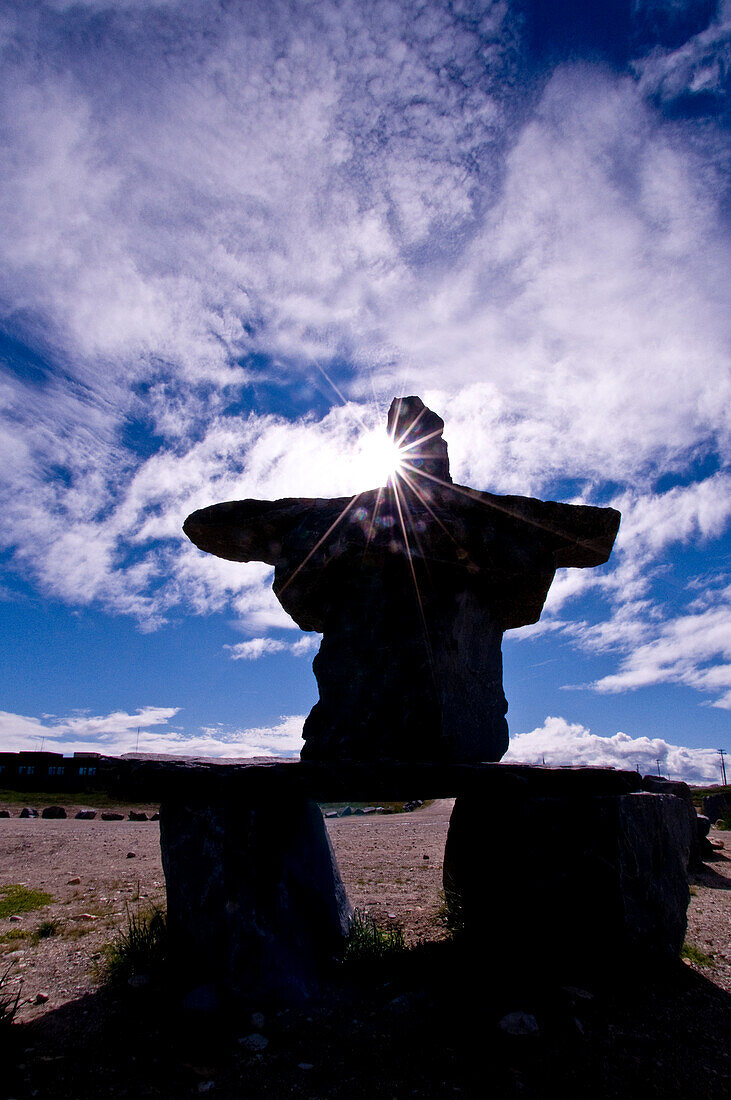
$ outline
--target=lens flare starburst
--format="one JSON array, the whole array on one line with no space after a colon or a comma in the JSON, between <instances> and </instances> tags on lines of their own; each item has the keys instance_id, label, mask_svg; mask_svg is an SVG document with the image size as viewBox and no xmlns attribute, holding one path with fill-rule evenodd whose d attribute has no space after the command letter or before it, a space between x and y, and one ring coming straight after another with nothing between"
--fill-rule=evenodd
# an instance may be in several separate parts
<instances>
[{"instance_id":1,"label":"lens flare starburst","mask_svg":"<svg viewBox=\"0 0 731 1100\"><path fill-rule=\"evenodd\" d=\"M387 431L379 430L365 433L360 442L358 461L363 470L365 483L377 486L384 486L400 472L403 459L403 454L397 443Z\"/></svg>"}]
</instances>

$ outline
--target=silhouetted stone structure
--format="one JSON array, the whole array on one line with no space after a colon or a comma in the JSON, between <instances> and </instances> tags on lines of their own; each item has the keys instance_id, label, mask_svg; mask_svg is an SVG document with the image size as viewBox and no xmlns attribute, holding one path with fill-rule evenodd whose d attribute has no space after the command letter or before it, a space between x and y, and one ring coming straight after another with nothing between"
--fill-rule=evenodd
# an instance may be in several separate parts
<instances>
[{"instance_id":1,"label":"silhouetted stone structure","mask_svg":"<svg viewBox=\"0 0 731 1100\"><path fill-rule=\"evenodd\" d=\"M314 665L321 695L306 724L301 762L252 761L245 764L98 760L93 766L97 780L129 796L161 800L160 825L172 952L192 1007L210 1007L228 997L288 1000L310 996L347 933L350 909L317 801L457 796L445 860L444 889L473 943L517 951L531 941L546 958L570 969L601 957L610 962L645 952L674 957L682 943L688 893L685 871L696 826L685 799L672 793L642 793L639 775L602 769L543 769L495 764L508 747L501 653L502 631L537 621L557 567L600 565L609 557L620 519L617 511L480 492L452 484L441 418L412 396L392 403L388 424L403 461L386 486L348 498L232 501L194 512L183 529L199 548L234 561L266 561L275 567L274 591L300 627L324 634ZM532 845L529 879L520 857Z\"/></svg>"},{"instance_id":2,"label":"silhouetted stone structure","mask_svg":"<svg viewBox=\"0 0 731 1100\"><path fill-rule=\"evenodd\" d=\"M347 930L348 903L316 801L401 800L419 793L423 798L457 796L444 854L445 897L475 954L490 955L491 966L572 975L676 958L684 940L689 893L686 871L698 833L694 815L689 815L683 784L670 784L633 772L591 767L557 768L491 763L468 765L436 763L354 764L261 760L245 763L127 762L122 791L162 803L161 835L171 929L192 990L210 985L236 993L292 1000L312 992Z\"/></svg>"},{"instance_id":3,"label":"silhouetted stone structure","mask_svg":"<svg viewBox=\"0 0 731 1100\"><path fill-rule=\"evenodd\" d=\"M379 801L456 796L444 857L445 897L474 952L491 956L491 966L572 975L676 958L684 939L689 894L686 870L698 837L695 814L689 814L685 786L629 771L587 767L556 768L494 763L466 765L439 763L321 763L260 759L244 763L124 761L116 784L121 795L162 802L161 837L171 933L191 991L198 997L210 990L286 1001L312 993L347 931L349 906L316 802L375 799Z\"/></svg>"},{"instance_id":4,"label":"silhouetted stone structure","mask_svg":"<svg viewBox=\"0 0 731 1100\"><path fill-rule=\"evenodd\" d=\"M160 830L174 973L190 1008L225 1005L230 996L257 1003L298 1001L317 992L330 959L343 947L350 909L317 802L457 797L445 853L444 892L474 951L493 969L527 968L569 977L595 969L622 969L650 959L673 959L683 942L688 896L686 868L699 832L685 785L606 768L552 768L496 763L462 764L438 762L306 762L268 758L231 762L165 758L97 758L97 787L125 800L161 803Z\"/></svg>"},{"instance_id":5,"label":"silhouetted stone structure","mask_svg":"<svg viewBox=\"0 0 731 1100\"><path fill-rule=\"evenodd\" d=\"M401 466L385 486L347 498L232 501L195 511L185 522L184 531L199 548L232 561L264 561L275 567L274 590L284 608L302 629L322 632L323 640L313 665L321 696L305 723L302 760L381 761L415 760L465 762L499 760L508 747L507 706L502 686L501 638L506 629L537 622L557 567L595 567L608 559L620 520L618 511L481 492L452 483L442 420L414 396L393 401L388 415L389 430L402 455Z\"/></svg>"}]
</instances>

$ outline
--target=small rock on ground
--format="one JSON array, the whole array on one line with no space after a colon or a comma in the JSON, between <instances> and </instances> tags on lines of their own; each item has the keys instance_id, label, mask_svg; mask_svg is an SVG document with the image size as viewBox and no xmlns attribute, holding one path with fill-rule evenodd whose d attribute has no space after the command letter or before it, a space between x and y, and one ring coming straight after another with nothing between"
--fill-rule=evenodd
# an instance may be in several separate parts
<instances>
[{"instance_id":1,"label":"small rock on ground","mask_svg":"<svg viewBox=\"0 0 731 1100\"><path fill-rule=\"evenodd\" d=\"M253 1052L259 1052L264 1050L268 1045L268 1039L259 1033L253 1033L239 1039L240 1046L245 1050Z\"/></svg>"},{"instance_id":2,"label":"small rock on ground","mask_svg":"<svg viewBox=\"0 0 731 1100\"><path fill-rule=\"evenodd\" d=\"M539 1026L535 1017L531 1014L520 1011L507 1014L500 1020L498 1025L501 1030L506 1033L513 1036L518 1036L537 1037L540 1033Z\"/></svg>"}]
</instances>

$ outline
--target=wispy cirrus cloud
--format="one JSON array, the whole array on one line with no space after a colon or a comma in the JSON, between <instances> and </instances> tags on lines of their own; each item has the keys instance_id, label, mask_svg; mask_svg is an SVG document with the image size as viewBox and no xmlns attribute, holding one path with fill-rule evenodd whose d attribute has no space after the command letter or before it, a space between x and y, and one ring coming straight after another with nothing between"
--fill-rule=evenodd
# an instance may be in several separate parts
<instances>
[{"instance_id":1,"label":"wispy cirrus cloud","mask_svg":"<svg viewBox=\"0 0 731 1100\"><path fill-rule=\"evenodd\" d=\"M561 632L589 653L617 655L618 671L583 686L606 694L658 684L673 683L693 687L714 706L726 709L731 703L728 692L731 681L731 606L723 568L709 575L686 571L682 578L672 574L672 554L681 547L706 547L724 534L731 514L731 495L728 475L720 473L700 481L659 493L627 492L613 501L623 517L611 567L601 571L568 571L560 573L550 592L542 620L523 634L534 637L549 632ZM591 622L564 616L564 609L589 591L604 598L608 614Z\"/></svg>"},{"instance_id":2,"label":"wispy cirrus cloud","mask_svg":"<svg viewBox=\"0 0 731 1100\"><path fill-rule=\"evenodd\" d=\"M479 488L545 495L618 503L625 516L614 561L603 573L566 572L553 587L544 629L564 629L557 613L591 594L605 604L570 629L579 647L616 653L619 675L638 675L631 653L645 645L644 675L670 675L657 655L689 614L683 594L667 607L656 584L680 546L711 544L723 532L725 477L699 472L699 461L727 456L731 396L728 367L727 234L722 191L725 135L719 95L728 4L706 19L634 5L626 50L629 66L559 53L560 63L534 61L528 14L500 3L457 11L451 3L236 4L40 0L5 10L0 25L2 119L6 153L0 191L0 254L7 377L0 390L3 541L21 574L67 604L100 606L154 629L176 615L230 609L254 636L292 625L271 594L267 568L202 559L179 533L186 512L214 501L248 496L339 495L377 484L365 442L394 394L417 391L445 415L455 477ZM700 641L679 682L712 690ZM692 484L660 493L657 479L671 474ZM319 367L332 377L346 404L327 411L335 396Z\"/></svg>"},{"instance_id":3,"label":"wispy cirrus cloud","mask_svg":"<svg viewBox=\"0 0 731 1100\"><path fill-rule=\"evenodd\" d=\"M597 680L593 685L596 692L611 693L636 689L650 684L669 683L683 684L715 697L710 705L731 710L731 590L727 588L719 605L695 614L683 614L663 623L652 632L654 636L631 649L620 661L618 671Z\"/></svg>"},{"instance_id":4,"label":"wispy cirrus cloud","mask_svg":"<svg viewBox=\"0 0 731 1100\"><path fill-rule=\"evenodd\" d=\"M278 638L266 637L259 637L223 647L230 652L231 659L238 660L257 660L263 656L275 653L287 652L295 656L307 655L319 647L320 637L308 634L294 642L288 642Z\"/></svg>"}]
</instances>

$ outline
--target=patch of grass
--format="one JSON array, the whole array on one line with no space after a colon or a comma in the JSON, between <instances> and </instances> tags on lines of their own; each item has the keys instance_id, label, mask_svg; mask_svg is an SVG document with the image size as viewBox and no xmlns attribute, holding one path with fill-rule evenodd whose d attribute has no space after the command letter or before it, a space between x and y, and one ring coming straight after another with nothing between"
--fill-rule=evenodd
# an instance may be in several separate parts
<instances>
[{"instance_id":1,"label":"patch of grass","mask_svg":"<svg viewBox=\"0 0 731 1100\"><path fill-rule=\"evenodd\" d=\"M731 795L731 785L715 785L704 787L691 787L691 794L696 809L699 813L703 812L703 802L704 798L721 794ZM724 823L719 827L727 829L731 829L731 811L727 810L720 820Z\"/></svg>"},{"instance_id":2,"label":"patch of grass","mask_svg":"<svg viewBox=\"0 0 731 1100\"><path fill-rule=\"evenodd\" d=\"M12 943L16 941L29 939L33 937L34 933L26 929L16 928L12 928L1 934L0 935L0 943Z\"/></svg>"},{"instance_id":3,"label":"patch of grass","mask_svg":"<svg viewBox=\"0 0 731 1100\"><path fill-rule=\"evenodd\" d=\"M8 980L12 970L12 963L0 977L0 1028L8 1026L12 1023L18 1007L22 985L22 981L18 983L17 987L14 992L9 986Z\"/></svg>"},{"instance_id":4,"label":"patch of grass","mask_svg":"<svg viewBox=\"0 0 731 1100\"><path fill-rule=\"evenodd\" d=\"M722 784L713 784L715 785L701 786L691 785L691 794L694 800L699 800L710 795L722 793L731 793L731 784L724 785Z\"/></svg>"},{"instance_id":5,"label":"patch of grass","mask_svg":"<svg viewBox=\"0 0 731 1100\"><path fill-rule=\"evenodd\" d=\"M688 960L698 966L706 968L713 968L715 965L713 958L694 945L686 942L681 950L681 957Z\"/></svg>"},{"instance_id":6,"label":"patch of grass","mask_svg":"<svg viewBox=\"0 0 731 1100\"><path fill-rule=\"evenodd\" d=\"M37 927L36 932L37 936L41 939L49 938L57 934L59 930L60 924L58 920L45 920Z\"/></svg>"},{"instance_id":7,"label":"patch of grass","mask_svg":"<svg viewBox=\"0 0 731 1100\"><path fill-rule=\"evenodd\" d=\"M462 897L459 891L452 889L446 891L442 888L439 892L440 903L436 916L438 921L442 923L453 938L457 938L464 933L464 909Z\"/></svg>"},{"instance_id":8,"label":"patch of grass","mask_svg":"<svg viewBox=\"0 0 731 1100\"><path fill-rule=\"evenodd\" d=\"M87 935L91 932L93 927L90 922L73 921L73 923L67 923L64 930L64 938L72 941L77 940Z\"/></svg>"},{"instance_id":9,"label":"patch of grass","mask_svg":"<svg viewBox=\"0 0 731 1100\"><path fill-rule=\"evenodd\" d=\"M143 810L150 813L159 810L159 806L128 800L111 795L102 790L54 791L18 790L0 789L0 804L28 806L36 806L40 808L50 805L73 806L82 806L90 808L107 809L126 808Z\"/></svg>"},{"instance_id":10,"label":"patch of grass","mask_svg":"<svg viewBox=\"0 0 731 1100\"><path fill-rule=\"evenodd\" d=\"M107 979L114 983L122 983L137 975L145 975L152 976L161 972L167 960L167 925L165 912L159 908L154 908L144 911L132 912L127 909L127 928L121 930L113 943L108 946L105 952L105 968Z\"/></svg>"},{"instance_id":11,"label":"patch of grass","mask_svg":"<svg viewBox=\"0 0 731 1100\"><path fill-rule=\"evenodd\" d=\"M44 907L53 901L52 895L44 891L32 889L20 884L13 884L0 887L0 919L24 912L29 912Z\"/></svg>"},{"instance_id":12,"label":"patch of grass","mask_svg":"<svg viewBox=\"0 0 731 1100\"><path fill-rule=\"evenodd\" d=\"M353 913L349 934L344 954L344 961L349 962L375 961L406 950L406 944L402 928L398 925L383 926L370 914L356 908Z\"/></svg>"}]
</instances>

